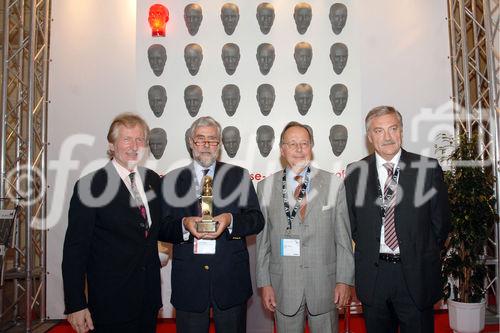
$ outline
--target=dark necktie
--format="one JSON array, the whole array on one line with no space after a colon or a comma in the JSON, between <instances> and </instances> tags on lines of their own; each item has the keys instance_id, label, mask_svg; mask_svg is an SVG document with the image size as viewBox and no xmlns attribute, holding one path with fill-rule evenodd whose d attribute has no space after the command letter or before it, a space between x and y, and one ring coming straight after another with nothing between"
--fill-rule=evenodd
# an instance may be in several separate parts
<instances>
[{"instance_id":1,"label":"dark necktie","mask_svg":"<svg viewBox=\"0 0 500 333\"><path fill-rule=\"evenodd\" d=\"M202 170L203 174L203 177L207 175L209 171L209 169L204 169Z\"/></svg>"},{"instance_id":2,"label":"dark necktie","mask_svg":"<svg viewBox=\"0 0 500 333\"><path fill-rule=\"evenodd\" d=\"M142 200L135 181L135 172L130 172L129 176L131 183L131 191L134 199L142 217L145 221L141 221L141 226L144 227L145 231L145 236L146 238L148 234L149 224L147 218L147 214L145 206Z\"/></svg>"},{"instance_id":3,"label":"dark necktie","mask_svg":"<svg viewBox=\"0 0 500 333\"><path fill-rule=\"evenodd\" d=\"M294 178L298 183L298 184L294 191L294 196L295 200L298 200L303 184L303 177L299 175L294 177ZM306 213L307 203L306 195L304 192L304 195L301 201L299 212L302 221L304 221L305 213Z\"/></svg>"},{"instance_id":4,"label":"dark necktie","mask_svg":"<svg viewBox=\"0 0 500 333\"><path fill-rule=\"evenodd\" d=\"M385 213L384 216L384 239L385 243L391 250L395 250L398 246L398 243L395 226L395 216L396 196L397 184L393 177L393 163L385 163L383 166L386 168L388 175L384 188Z\"/></svg>"}]
</instances>

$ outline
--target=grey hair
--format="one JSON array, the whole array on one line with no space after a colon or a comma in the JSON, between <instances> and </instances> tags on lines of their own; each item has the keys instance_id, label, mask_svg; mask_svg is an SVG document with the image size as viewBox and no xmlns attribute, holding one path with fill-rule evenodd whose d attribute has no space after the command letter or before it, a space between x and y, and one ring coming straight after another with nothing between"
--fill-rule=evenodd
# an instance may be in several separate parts
<instances>
[{"instance_id":1,"label":"grey hair","mask_svg":"<svg viewBox=\"0 0 500 333\"><path fill-rule=\"evenodd\" d=\"M391 114L396 115L402 128L403 124L402 116L399 111L398 111L392 106L378 106L370 110L365 119L365 128L368 133L368 129L369 131L371 121L373 118L385 115Z\"/></svg>"},{"instance_id":2,"label":"grey hair","mask_svg":"<svg viewBox=\"0 0 500 333\"><path fill-rule=\"evenodd\" d=\"M194 141L194 134L197 128L200 127L215 127L217 130L217 138L220 142L221 140L221 125L213 118L209 116L204 116L206 117L201 117L195 120L192 124L189 130L189 137L193 139Z\"/></svg>"},{"instance_id":3,"label":"grey hair","mask_svg":"<svg viewBox=\"0 0 500 333\"><path fill-rule=\"evenodd\" d=\"M284 143L283 139L286 132L286 131L292 127L299 127L304 129L308 132L310 140L311 146L311 147L314 146L314 139L312 131L312 129L304 124L300 123L296 121L292 121L285 125L285 126L281 133L280 138L280 146Z\"/></svg>"}]
</instances>

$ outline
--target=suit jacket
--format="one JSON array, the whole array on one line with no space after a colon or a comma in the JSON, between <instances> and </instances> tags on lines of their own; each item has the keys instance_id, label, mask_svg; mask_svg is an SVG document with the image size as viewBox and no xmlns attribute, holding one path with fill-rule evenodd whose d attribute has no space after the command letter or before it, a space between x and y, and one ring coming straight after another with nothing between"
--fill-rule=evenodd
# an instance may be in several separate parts
<instances>
[{"instance_id":1,"label":"suit jacket","mask_svg":"<svg viewBox=\"0 0 500 333\"><path fill-rule=\"evenodd\" d=\"M139 226L143 219L138 208L131 206L131 194L111 162L104 167L82 178L76 183L70 204L67 230L64 243L62 269L65 298L66 314L74 312L88 307L94 321L98 325L131 320L139 314L144 304L153 309L161 308L160 279L160 264L157 246L157 237L159 228L160 208L159 192L160 186L160 178L155 172L140 167L138 172L142 180L145 192L149 199L148 204L152 224L147 238L144 237L144 230ZM88 286L88 303L85 294L85 280Z\"/></svg>"},{"instance_id":2,"label":"suit jacket","mask_svg":"<svg viewBox=\"0 0 500 333\"><path fill-rule=\"evenodd\" d=\"M173 252L171 282L172 291L171 302L175 309L192 312L203 312L214 300L219 308L224 309L244 303L252 294L249 260L245 237L257 233L263 228L264 222L255 191L247 170L237 166L216 162L213 184L213 216L225 213L231 213L233 217L232 233L226 229L216 241L216 254L210 255L193 253L193 238L191 234L188 241L184 241L182 235L182 218L192 216L200 216L196 191L194 169L192 164L168 173L162 181L162 192L164 196L162 203L162 212L165 220L159 239L173 243Z\"/></svg>"},{"instance_id":3,"label":"suit jacket","mask_svg":"<svg viewBox=\"0 0 500 333\"><path fill-rule=\"evenodd\" d=\"M403 274L411 297L418 308L422 309L433 305L442 295L442 286L440 280L441 263L440 252L448 234L450 226L448 200L441 167L435 159L428 158L402 150L399 165L400 169L398 197L401 192L401 200L395 208L395 226L399 244ZM345 184L353 239L355 243L356 287L357 295L362 302L368 305L372 303L378 269L380 238L382 222L382 212L376 201L379 197L377 168L375 155L373 154L348 166Z\"/></svg>"},{"instance_id":4,"label":"suit jacket","mask_svg":"<svg viewBox=\"0 0 500 333\"><path fill-rule=\"evenodd\" d=\"M300 257L285 257L280 255L280 241L284 237L288 221L285 213L282 192L282 171L275 173L258 184L258 195L266 223L264 229L257 235L257 287L271 285L275 293L278 311L290 316L297 312L305 295L308 311L314 315L325 313L335 308L333 297L336 283L354 284L354 263L344 188L342 182L330 173L319 169L311 168L310 189L307 193L307 207L303 223L298 212L292 223L291 234L300 238L301 248Z\"/></svg>"}]
</instances>

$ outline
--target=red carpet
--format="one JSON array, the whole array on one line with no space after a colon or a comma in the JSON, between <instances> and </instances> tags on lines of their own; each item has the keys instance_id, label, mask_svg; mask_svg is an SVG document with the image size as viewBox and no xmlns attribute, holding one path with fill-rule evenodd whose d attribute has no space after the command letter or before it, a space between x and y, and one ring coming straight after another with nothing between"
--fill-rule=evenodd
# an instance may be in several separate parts
<instances>
[{"instance_id":1,"label":"red carpet","mask_svg":"<svg viewBox=\"0 0 500 333\"><path fill-rule=\"evenodd\" d=\"M436 314L435 327L435 333L452 333L452 331L449 327L448 320L448 314L445 312ZM175 319L163 319L159 321L157 333L175 333ZM361 315L351 315L350 326L350 332L355 333L361 333L365 332L364 325ZM69 333L73 332L70 326L67 322L63 322L58 325L49 331L49 333ZM483 332L499 332L500 329L498 324L496 325L487 325ZM340 332L344 332L344 323L342 319L340 321ZM213 325L211 325L210 333L215 333Z\"/></svg>"}]
</instances>

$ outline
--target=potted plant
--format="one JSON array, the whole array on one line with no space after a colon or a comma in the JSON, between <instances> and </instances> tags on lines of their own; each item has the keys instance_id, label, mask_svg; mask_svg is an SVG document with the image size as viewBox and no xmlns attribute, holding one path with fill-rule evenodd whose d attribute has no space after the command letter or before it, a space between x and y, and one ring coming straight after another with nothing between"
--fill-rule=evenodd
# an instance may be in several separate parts
<instances>
[{"instance_id":1,"label":"potted plant","mask_svg":"<svg viewBox=\"0 0 500 333\"><path fill-rule=\"evenodd\" d=\"M451 230L443 254L443 276L445 300L448 300L450 327L456 332L479 332L484 328L485 308L485 280L487 269L484 252L498 216L495 210L495 203L494 190L495 178L492 172L491 165L482 165L478 159L480 155L477 134L468 139L464 133L455 138L445 135L441 137L443 145L437 148L442 152L449 152L448 161L451 168L443 174L448 190L451 218Z\"/></svg>"}]
</instances>

